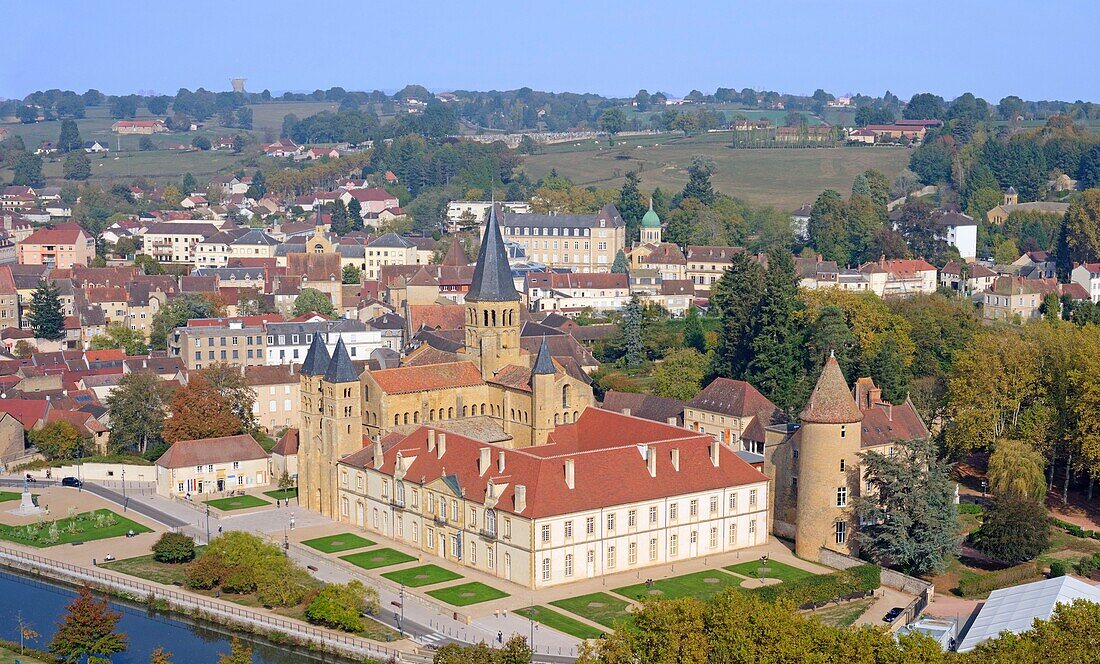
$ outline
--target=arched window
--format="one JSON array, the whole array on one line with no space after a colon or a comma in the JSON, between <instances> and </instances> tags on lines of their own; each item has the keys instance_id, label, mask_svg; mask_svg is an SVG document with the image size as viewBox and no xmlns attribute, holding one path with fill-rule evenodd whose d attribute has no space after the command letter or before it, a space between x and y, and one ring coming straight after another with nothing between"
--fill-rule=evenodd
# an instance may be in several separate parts
<instances>
[{"instance_id":1,"label":"arched window","mask_svg":"<svg viewBox=\"0 0 1100 664\"><path fill-rule=\"evenodd\" d=\"M511 418L509 419L514 420L516 419L516 412L514 408L510 411Z\"/></svg>"},{"instance_id":2,"label":"arched window","mask_svg":"<svg viewBox=\"0 0 1100 664\"><path fill-rule=\"evenodd\" d=\"M402 481L396 481L395 495L396 499L399 505L405 505L405 492L404 485Z\"/></svg>"},{"instance_id":3,"label":"arched window","mask_svg":"<svg viewBox=\"0 0 1100 664\"><path fill-rule=\"evenodd\" d=\"M454 408L452 407L448 407L447 412L447 419L453 419L454 417Z\"/></svg>"},{"instance_id":4,"label":"arched window","mask_svg":"<svg viewBox=\"0 0 1100 664\"><path fill-rule=\"evenodd\" d=\"M394 426L399 426L400 424L400 415L395 413L394 418Z\"/></svg>"},{"instance_id":5,"label":"arched window","mask_svg":"<svg viewBox=\"0 0 1100 664\"><path fill-rule=\"evenodd\" d=\"M483 313L484 323L482 324L486 327L490 326L489 325L489 314L488 310L484 310Z\"/></svg>"},{"instance_id":6,"label":"arched window","mask_svg":"<svg viewBox=\"0 0 1100 664\"><path fill-rule=\"evenodd\" d=\"M468 406L463 404L462 409L462 414L463 418L468 416Z\"/></svg>"},{"instance_id":7,"label":"arched window","mask_svg":"<svg viewBox=\"0 0 1100 664\"><path fill-rule=\"evenodd\" d=\"M495 309L492 312L491 316L492 326L496 327L497 325L497 313Z\"/></svg>"},{"instance_id":8,"label":"arched window","mask_svg":"<svg viewBox=\"0 0 1100 664\"><path fill-rule=\"evenodd\" d=\"M495 534L496 530L496 515L494 509L487 509L485 516L486 530L491 534Z\"/></svg>"},{"instance_id":9,"label":"arched window","mask_svg":"<svg viewBox=\"0 0 1100 664\"><path fill-rule=\"evenodd\" d=\"M408 424L409 422L409 413L407 412L405 413L404 414L404 424Z\"/></svg>"},{"instance_id":10,"label":"arched window","mask_svg":"<svg viewBox=\"0 0 1100 664\"><path fill-rule=\"evenodd\" d=\"M480 415L484 416L486 413L486 404L482 403L480 406Z\"/></svg>"},{"instance_id":11,"label":"arched window","mask_svg":"<svg viewBox=\"0 0 1100 664\"><path fill-rule=\"evenodd\" d=\"M554 418L554 425L558 425L559 423L559 414L555 413Z\"/></svg>"},{"instance_id":12,"label":"arched window","mask_svg":"<svg viewBox=\"0 0 1100 664\"><path fill-rule=\"evenodd\" d=\"M562 407L567 409L570 405L571 387L572 385L566 384L562 386Z\"/></svg>"},{"instance_id":13,"label":"arched window","mask_svg":"<svg viewBox=\"0 0 1100 664\"><path fill-rule=\"evenodd\" d=\"M414 411L412 415L413 423L419 423L419 413L418 411Z\"/></svg>"},{"instance_id":14,"label":"arched window","mask_svg":"<svg viewBox=\"0 0 1100 664\"><path fill-rule=\"evenodd\" d=\"M435 419L435 413L434 409L428 409L428 421L434 421Z\"/></svg>"}]
</instances>

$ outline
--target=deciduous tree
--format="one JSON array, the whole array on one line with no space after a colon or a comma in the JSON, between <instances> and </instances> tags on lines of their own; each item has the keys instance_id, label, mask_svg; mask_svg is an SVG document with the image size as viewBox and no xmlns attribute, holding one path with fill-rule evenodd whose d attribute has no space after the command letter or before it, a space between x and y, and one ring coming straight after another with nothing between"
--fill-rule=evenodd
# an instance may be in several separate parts
<instances>
[{"instance_id":1,"label":"deciduous tree","mask_svg":"<svg viewBox=\"0 0 1100 664\"><path fill-rule=\"evenodd\" d=\"M65 460L77 458L77 452L83 449L83 441L80 431L71 423L65 420L58 420L47 424L40 429L33 430L27 435L30 441L48 460Z\"/></svg>"},{"instance_id":2,"label":"deciduous tree","mask_svg":"<svg viewBox=\"0 0 1100 664\"><path fill-rule=\"evenodd\" d=\"M336 312L334 307L328 296L319 290L312 288L303 288L295 299L293 310L294 316L300 316L309 313L317 313L329 316L334 316Z\"/></svg>"},{"instance_id":3,"label":"deciduous tree","mask_svg":"<svg viewBox=\"0 0 1100 664\"><path fill-rule=\"evenodd\" d=\"M111 450L134 449L143 454L150 446L156 446L162 439L170 389L152 372L134 372L123 375L115 389L109 394L106 401L111 417L111 434L109 439Z\"/></svg>"},{"instance_id":4,"label":"deciduous tree","mask_svg":"<svg viewBox=\"0 0 1100 664\"><path fill-rule=\"evenodd\" d=\"M1013 497L1041 501L1046 493L1046 479L1044 475L1045 461L1042 455L1031 445L1023 441L1007 439L1000 441L989 460L987 472L990 490L995 496Z\"/></svg>"},{"instance_id":5,"label":"deciduous tree","mask_svg":"<svg viewBox=\"0 0 1100 664\"><path fill-rule=\"evenodd\" d=\"M653 392L659 396L687 401L695 397L700 390L709 365L709 357L692 348L681 348L670 352L654 367L651 385Z\"/></svg>"},{"instance_id":6,"label":"deciduous tree","mask_svg":"<svg viewBox=\"0 0 1100 664\"><path fill-rule=\"evenodd\" d=\"M149 350L143 333L133 329L122 323L109 323L104 334L94 336L90 343L92 349L97 350L114 349L118 348L123 349L126 355L143 355Z\"/></svg>"},{"instance_id":7,"label":"deciduous tree","mask_svg":"<svg viewBox=\"0 0 1100 664\"><path fill-rule=\"evenodd\" d=\"M86 657L91 661L107 662L111 655L125 651L127 644L126 635L116 631L117 625L122 616L120 612L112 611L106 599L97 599L87 586L82 586L73 602L68 605L66 613L63 617L49 645L49 651L65 662L78 662Z\"/></svg>"},{"instance_id":8,"label":"deciduous tree","mask_svg":"<svg viewBox=\"0 0 1100 664\"><path fill-rule=\"evenodd\" d=\"M196 374L185 387L177 389L171 398L170 405L172 416L166 420L163 431L163 437L169 444L184 440L193 440L235 435L244 433L244 426L227 401L205 377Z\"/></svg>"},{"instance_id":9,"label":"deciduous tree","mask_svg":"<svg viewBox=\"0 0 1100 664\"><path fill-rule=\"evenodd\" d=\"M1048 546L1050 537L1050 525L1043 506L1032 498L1009 494L996 497L984 516L980 530L974 535L974 546L985 555L1010 564L1014 564L1034 559Z\"/></svg>"}]
</instances>

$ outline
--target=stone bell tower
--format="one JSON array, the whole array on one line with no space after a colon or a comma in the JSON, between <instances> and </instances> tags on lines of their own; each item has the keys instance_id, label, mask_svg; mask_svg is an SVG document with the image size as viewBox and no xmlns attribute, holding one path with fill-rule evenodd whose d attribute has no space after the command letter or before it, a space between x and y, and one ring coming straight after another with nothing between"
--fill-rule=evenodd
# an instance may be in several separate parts
<instances>
[{"instance_id":1,"label":"stone bell tower","mask_svg":"<svg viewBox=\"0 0 1100 664\"><path fill-rule=\"evenodd\" d=\"M465 298L465 349L462 357L479 364L484 379L490 379L502 366L519 362L520 353L520 295L515 289L507 254L500 230L496 204L490 212L471 284Z\"/></svg>"}]
</instances>

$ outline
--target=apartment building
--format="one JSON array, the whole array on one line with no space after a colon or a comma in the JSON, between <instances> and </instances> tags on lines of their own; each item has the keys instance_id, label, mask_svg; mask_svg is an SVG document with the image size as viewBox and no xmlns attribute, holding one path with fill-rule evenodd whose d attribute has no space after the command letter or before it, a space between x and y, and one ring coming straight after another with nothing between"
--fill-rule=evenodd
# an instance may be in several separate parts
<instances>
[{"instance_id":1,"label":"apartment building","mask_svg":"<svg viewBox=\"0 0 1100 664\"><path fill-rule=\"evenodd\" d=\"M257 422L271 435L284 428L298 426L299 378L292 364L278 366L247 366L242 369L247 384L252 388L255 397L253 412Z\"/></svg>"},{"instance_id":2,"label":"apartment building","mask_svg":"<svg viewBox=\"0 0 1100 664\"><path fill-rule=\"evenodd\" d=\"M553 268L567 268L577 272L609 272L617 253L625 249L626 229L621 216L615 206L609 204L593 215L553 214L530 214L504 213L501 224L504 240L515 243L522 247L528 259Z\"/></svg>"},{"instance_id":3,"label":"apartment building","mask_svg":"<svg viewBox=\"0 0 1100 664\"><path fill-rule=\"evenodd\" d=\"M586 309L597 311L614 311L623 308L631 298L627 274L610 273L602 274L594 273L529 272L526 281L526 292L530 311L552 311L576 313Z\"/></svg>"},{"instance_id":4,"label":"apartment building","mask_svg":"<svg viewBox=\"0 0 1100 664\"><path fill-rule=\"evenodd\" d=\"M23 265L40 265L58 269L70 269L75 265L89 265L95 255L95 238L74 222L36 230L17 244L17 262Z\"/></svg>"},{"instance_id":5,"label":"apartment building","mask_svg":"<svg viewBox=\"0 0 1100 664\"><path fill-rule=\"evenodd\" d=\"M333 352L338 341L343 341L352 360L367 360L373 351L383 347L381 331L368 328L362 321L348 319L328 320L321 316L315 316L312 320L301 322L294 321L282 322L268 322L264 327L266 337L265 356L267 365L301 364L304 360L315 335L319 334L330 352Z\"/></svg>"},{"instance_id":6,"label":"apartment building","mask_svg":"<svg viewBox=\"0 0 1100 664\"><path fill-rule=\"evenodd\" d=\"M264 323L269 320L283 320L279 315L261 315L222 319L194 319L188 322L187 326L175 329L169 341L169 355L182 359L188 370L197 370L218 362L244 366L261 366L266 364L266 339Z\"/></svg>"},{"instance_id":7,"label":"apartment building","mask_svg":"<svg viewBox=\"0 0 1100 664\"><path fill-rule=\"evenodd\" d=\"M155 224L149 227L142 237L143 241L142 253L147 254L161 262L187 263L196 264L198 255L197 248L200 243L218 234L219 230L214 224L198 222L166 222Z\"/></svg>"}]
</instances>

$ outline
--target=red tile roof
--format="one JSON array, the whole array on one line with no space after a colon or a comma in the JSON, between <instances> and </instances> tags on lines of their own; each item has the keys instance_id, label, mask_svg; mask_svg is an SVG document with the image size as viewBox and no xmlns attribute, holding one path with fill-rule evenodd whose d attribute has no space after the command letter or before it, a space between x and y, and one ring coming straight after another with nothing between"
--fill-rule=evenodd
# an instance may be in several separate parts
<instances>
[{"instance_id":1,"label":"red tile roof","mask_svg":"<svg viewBox=\"0 0 1100 664\"><path fill-rule=\"evenodd\" d=\"M88 363L108 362L115 361L122 361L125 357L125 352L121 349L108 349L106 350L91 350L85 351L85 357Z\"/></svg>"},{"instance_id":2,"label":"red tile roof","mask_svg":"<svg viewBox=\"0 0 1100 664\"><path fill-rule=\"evenodd\" d=\"M297 455L299 446L299 430L296 428L288 428L283 435L272 449L270 454L284 456Z\"/></svg>"},{"instance_id":3,"label":"red tile roof","mask_svg":"<svg viewBox=\"0 0 1100 664\"><path fill-rule=\"evenodd\" d=\"M484 383L480 371L473 363L464 361L454 363L404 367L369 372L369 374L386 393L395 394L480 385Z\"/></svg>"},{"instance_id":4,"label":"red tile roof","mask_svg":"<svg viewBox=\"0 0 1100 664\"><path fill-rule=\"evenodd\" d=\"M40 244L49 245L74 244L87 241L91 237L78 224L72 222L55 226L51 228L42 228L37 230L25 239L21 244Z\"/></svg>"},{"instance_id":5,"label":"red tile roof","mask_svg":"<svg viewBox=\"0 0 1100 664\"><path fill-rule=\"evenodd\" d=\"M464 326L465 309L464 305L445 305L434 304L430 305L408 305L410 324L410 329L415 332L423 327L435 329L460 329Z\"/></svg>"},{"instance_id":6,"label":"red tile roof","mask_svg":"<svg viewBox=\"0 0 1100 664\"><path fill-rule=\"evenodd\" d=\"M7 398L0 400L0 412L8 413L17 419L23 426L28 431L44 418L49 406L49 402L43 399L19 399Z\"/></svg>"}]
</instances>

